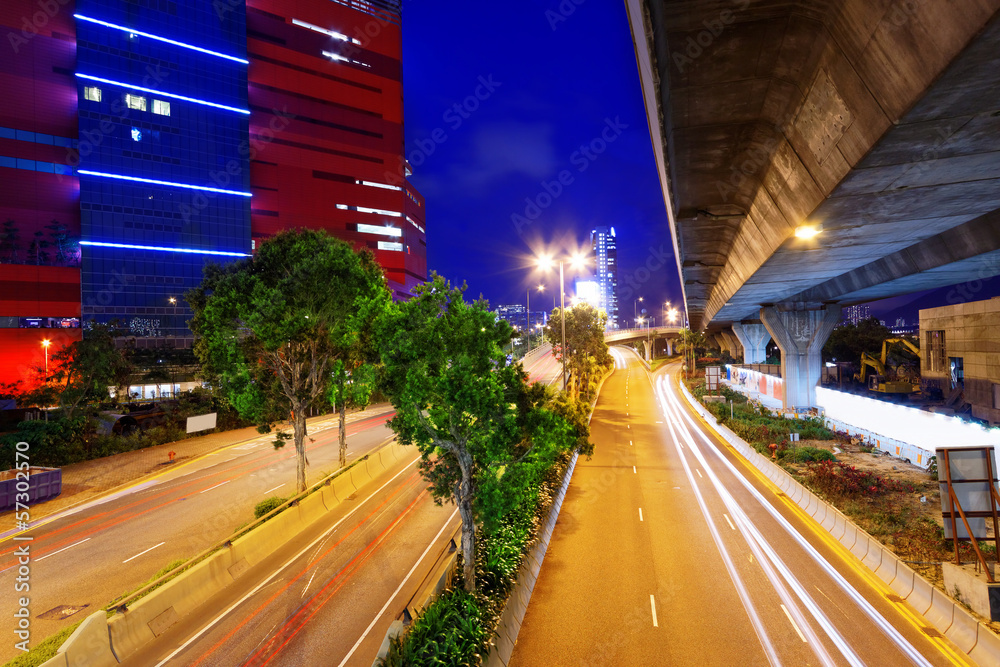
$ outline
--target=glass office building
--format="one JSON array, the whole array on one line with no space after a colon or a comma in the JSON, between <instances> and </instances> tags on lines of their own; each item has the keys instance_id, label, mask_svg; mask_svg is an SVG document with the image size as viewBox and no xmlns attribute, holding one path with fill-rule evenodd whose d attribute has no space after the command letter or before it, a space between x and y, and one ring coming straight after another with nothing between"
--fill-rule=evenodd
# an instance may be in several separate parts
<instances>
[{"instance_id":1,"label":"glass office building","mask_svg":"<svg viewBox=\"0 0 1000 667\"><path fill-rule=\"evenodd\" d=\"M96 321L120 320L134 337L190 337L187 324L190 314L182 295L201 281L203 263L250 254L250 215L247 83L245 10L240 4L223 15L204 0L128 2L113 0L79 0L76 5L77 47L76 75L79 104L79 167L81 223L83 318Z\"/></svg>"}]
</instances>

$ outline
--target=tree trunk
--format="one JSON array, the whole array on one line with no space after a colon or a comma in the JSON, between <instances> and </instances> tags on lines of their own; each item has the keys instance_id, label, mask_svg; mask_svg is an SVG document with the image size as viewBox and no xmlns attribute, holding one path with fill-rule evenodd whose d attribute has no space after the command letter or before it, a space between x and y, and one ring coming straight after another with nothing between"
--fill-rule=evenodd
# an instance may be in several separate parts
<instances>
[{"instance_id":1,"label":"tree trunk","mask_svg":"<svg viewBox=\"0 0 1000 667\"><path fill-rule=\"evenodd\" d=\"M306 420L304 411L300 405L300 409L294 411L293 418L293 426L294 442L296 451L297 465L296 475L298 492L301 493L306 490L306 455L304 442L306 431Z\"/></svg>"},{"instance_id":2,"label":"tree trunk","mask_svg":"<svg viewBox=\"0 0 1000 667\"><path fill-rule=\"evenodd\" d=\"M463 571L464 587L467 592L475 592L476 588L474 555L475 543L475 526L472 508L472 470L471 461L465 461L463 455L458 455L459 463L462 473L462 478L458 485L457 504L462 523L462 533L461 542L463 558Z\"/></svg>"},{"instance_id":3,"label":"tree trunk","mask_svg":"<svg viewBox=\"0 0 1000 667\"><path fill-rule=\"evenodd\" d=\"M346 466L347 448L346 419L346 401L341 401L339 408L339 442L340 446L339 451L339 457L340 467Z\"/></svg>"}]
</instances>

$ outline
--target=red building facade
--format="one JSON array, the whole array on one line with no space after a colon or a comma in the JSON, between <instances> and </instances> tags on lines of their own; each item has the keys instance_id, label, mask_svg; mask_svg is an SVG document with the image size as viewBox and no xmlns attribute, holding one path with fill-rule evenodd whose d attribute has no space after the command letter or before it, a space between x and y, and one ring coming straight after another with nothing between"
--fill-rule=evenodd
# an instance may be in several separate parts
<instances>
[{"instance_id":1,"label":"red building facade","mask_svg":"<svg viewBox=\"0 0 1000 667\"><path fill-rule=\"evenodd\" d=\"M21 382L29 385L37 381L45 364L46 350L42 341L49 340L48 354L81 337L80 256L76 241L80 233L79 184L72 171L77 159L74 146L77 138L77 87L74 78L76 46L72 3L39 3L35 0L4 0L0 5L0 53L0 189L0 384Z\"/></svg>"},{"instance_id":2,"label":"red building facade","mask_svg":"<svg viewBox=\"0 0 1000 667\"><path fill-rule=\"evenodd\" d=\"M251 184L252 198L251 229L255 245L282 229L301 227L323 230L374 252L397 296L403 296L416 284L426 279L426 241L423 197L405 181L400 15L398 2L363 2L356 0L248 0L247 9L249 76Z\"/></svg>"}]
</instances>

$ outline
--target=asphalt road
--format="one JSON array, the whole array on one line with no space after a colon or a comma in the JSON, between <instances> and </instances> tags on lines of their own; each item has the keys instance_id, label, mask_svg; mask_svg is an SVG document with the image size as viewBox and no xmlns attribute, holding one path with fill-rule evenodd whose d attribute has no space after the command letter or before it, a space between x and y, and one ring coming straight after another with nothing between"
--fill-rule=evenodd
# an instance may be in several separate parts
<instances>
[{"instance_id":1,"label":"asphalt road","mask_svg":"<svg viewBox=\"0 0 1000 667\"><path fill-rule=\"evenodd\" d=\"M579 460L522 626L511 664L518 667L564 665L924 665L971 664L949 641L923 629L928 625L856 559L721 441L688 407L676 386L676 364L653 380L634 355L618 350L614 354L622 366L605 383L592 420L593 459Z\"/></svg>"},{"instance_id":2,"label":"asphalt road","mask_svg":"<svg viewBox=\"0 0 1000 667\"><path fill-rule=\"evenodd\" d=\"M455 532L459 517L452 506L435 506L415 465L417 456L396 465L275 553L123 663L138 667L173 665L225 667L232 665L363 665L370 666L390 625L419 586Z\"/></svg>"},{"instance_id":3,"label":"asphalt road","mask_svg":"<svg viewBox=\"0 0 1000 667\"><path fill-rule=\"evenodd\" d=\"M26 533L32 536L30 581L32 645L101 608L115 597L144 583L159 569L172 560L190 557L231 534L235 528L253 519L253 505L268 496L292 496L294 489L295 462L293 445L275 451L271 434L226 447L151 479L140 481L124 490L56 515ZM348 416L348 461L363 456L393 435L384 423L392 416L391 408L384 406ZM307 444L309 480L313 481L338 468L339 432L335 415L310 426L310 440ZM12 551L22 545L8 538L0 542L0 589L11 593L0 597L0 617L14 619L16 559ZM11 641L0 645L0 659L7 660L18 654ZM13 620L6 626L13 631Z\"/></svg>"},{"instance_id":4,"label":"asphalt road","mask_svg":"<svg viewBox=\"0 0 1000 667\"><path fill-rule=\"evenodd\" d=\"M529 382L540 382L544 384L549 384L557 386L561 379L561 375L562 371L560 362L553 356L551 345L546 343L544 347L548 348L544 352L536 354L529 362L524 363L524 367L529 377Z\"/></svg>"}]
</instances>

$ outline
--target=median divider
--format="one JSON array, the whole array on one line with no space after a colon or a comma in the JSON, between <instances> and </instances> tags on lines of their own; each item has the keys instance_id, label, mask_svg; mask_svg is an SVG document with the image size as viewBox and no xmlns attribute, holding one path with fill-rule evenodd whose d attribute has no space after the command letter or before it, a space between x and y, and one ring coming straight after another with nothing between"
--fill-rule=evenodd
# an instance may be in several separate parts
<instances>
[{"instance_id":1,"label":"median divider","mask_svg":"<svg viewBox=\"0 0 1000 667\"><path fill-rule=\"evenodd\" d=\"M836 508L830 505L792 479L788 473L757 453L752 447L724 425L718 423L714 415L693 397L682 382L680 388L687 401L705 420L721 439L729 443L769 479L773 468L780 470L780 477L774 483L808 513L815 503L826 507L826 517L818 523L826 530L937 630L950 639L980 665L994 667L1000 664L1000 637L958 603L930 583L892 553L877 540L861 529ZM818 509L814 518L822 514L823 509Z\"/></svg>"},{"instance_id":2,"label":"median divider","mask_svg":"<svg viewBox=\"0 0 1000 667\"><path fill-rule=\"evenodd\" d=\"M362 484L372 481L373 477L368 471L369 460L396 445L387 440L379 450L324 479L246 527L239 529L228 539L210 548L119 602L89 616L58 650L57 656L45 663L47 667L69 667L73 665L104 667L120 663L233 582L247 571L347 499ZM358 467L364 472L356 476L352 474ZM109 619L106 612L112 610L117 612Z\"/></svg>"}]
</instances>

